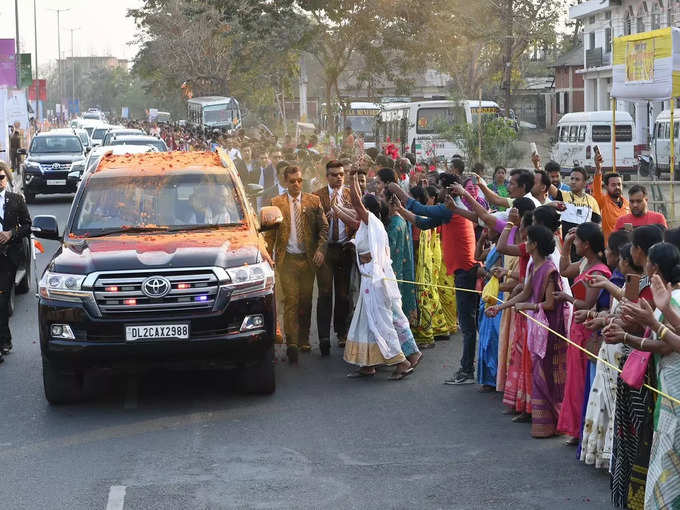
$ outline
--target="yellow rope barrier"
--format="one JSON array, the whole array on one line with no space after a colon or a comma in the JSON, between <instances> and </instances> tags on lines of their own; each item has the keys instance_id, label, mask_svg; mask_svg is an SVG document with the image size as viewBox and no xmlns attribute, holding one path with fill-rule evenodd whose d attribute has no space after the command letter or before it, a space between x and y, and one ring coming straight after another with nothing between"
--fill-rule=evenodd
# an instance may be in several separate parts
<instances>
[{"instance_id":1,"label":"yellow rope barrier","mask_svg":"<svg viewBox=\"0 0 680 510\"><path fill-rule=\"evenodd\" d=\"M522 311L518 312L564 341L593 358L601 362L621 374L622 370L609 362L601 358L597 355L589 351L558 332L554 330ZM414 285L442 288L450 290L467 292L481 294L481 291L474 289L457 288L457 287L422 282L385 278L385 280ZM645 383L643 386L659 395L668 399L674 403L680 406L680 400L667 394L660 390ZM497 298L499 302L505 302L501 299Z\"/></svg>"}]
</instances>

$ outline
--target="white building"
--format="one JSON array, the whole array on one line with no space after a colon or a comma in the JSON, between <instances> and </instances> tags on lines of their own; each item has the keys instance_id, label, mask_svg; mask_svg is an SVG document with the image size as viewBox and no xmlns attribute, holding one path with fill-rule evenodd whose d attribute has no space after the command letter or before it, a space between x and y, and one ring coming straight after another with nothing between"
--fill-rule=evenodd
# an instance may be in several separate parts
<instances>
[{"instance_id":1,"label":"white building","mask_svg":"<svg viewBox=\"0 0 680 510\"><path fill-rule=\"evenodd\" d=\"M611 110L611 99L612 71L611 67L612 53L612 38L620 36L649 31L670 26L680 26L680 2L676 0L585 0L569 8L569 15L572 20L579 20L583 29L584 55L584 69L577 72L584 76L584 111ZM638 141L646 141L650 126L660 111L668 107L668 103L657 103L617 101L617 109L627 110L635 119Z\"/></svg>"}]
</instances>

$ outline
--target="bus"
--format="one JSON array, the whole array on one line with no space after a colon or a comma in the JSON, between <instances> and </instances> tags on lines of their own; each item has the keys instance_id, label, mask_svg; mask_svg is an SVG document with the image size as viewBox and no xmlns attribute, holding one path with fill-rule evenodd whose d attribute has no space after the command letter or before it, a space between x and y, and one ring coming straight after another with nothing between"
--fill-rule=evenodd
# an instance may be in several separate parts
<instances>
[{"instance_id":1,"label":"bus","mask_svg":"<svg viewBox=\"0 0 680 510\"><path fill-rule=\"evenodd\" d=\"M382 109L382 105L377 103L367 102L350 102L342 109L336 119L336 124L338 131L351 126L355 138L362 134L364 141L364 149L371 148L376 146L375 135L376 120ZM326 105L325 103L321 105L320 124L321 129L328 132L329 127L329 118Z\"/></svg>"},{"instance_id":2,"label":"bus","mask_svg":"<svg viewBox=\"0 0 680 510\"><path fill-rule=\"evenodd\" d=\"M392 103L383 105L382 110L377 120L376 131L376 144L381 148L387 143L394 143L402 154L409 152L415 154L418 161L440 158L448 159L457 154L465 157L464 150L451 141L444 139L436 128L443 123L448 125L463 124L476 124L480 119L499 118L501 114L499 105L492 101L465 100L461 101L438 100L403 103Z\"/></svg>"},{"instance_id":3,"label":"bus","mask_svg":"<svg viewBox=\"0 0 680 510\"><path fill-rule=\"evenodd\" d=\"M225 128L231 130L235 130L242 127L242 117L239 103L234 97L209 96L192 98L187 101L188 107L188 122L194 126L203 129Z\"/></svg>"}]
</instances>

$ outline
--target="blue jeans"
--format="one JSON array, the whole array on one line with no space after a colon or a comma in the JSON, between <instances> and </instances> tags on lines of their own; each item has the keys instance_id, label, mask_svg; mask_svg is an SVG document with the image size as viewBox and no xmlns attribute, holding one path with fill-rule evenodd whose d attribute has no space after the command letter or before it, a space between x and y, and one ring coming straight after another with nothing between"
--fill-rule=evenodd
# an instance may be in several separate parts
<instances>
[{"instance_id":1,"label":"blue jeans","mask_svg":"<svg viewBox=\"0 0 680 510\"><path fill-rule=\"evenodd\" d=\"M458 321L463 335L463 352L461 360L461 370L471 374L474 373L474 362L476 350L476 338L477 334L476 321L476 317L479 298L477 294L473 292L462 291L456 290L456 297ZM477 265L469 270L464 270L460 269L455 272L455 285L457 288L474 290L476 285L477 269Z\"/></svg>"}]
</instances>

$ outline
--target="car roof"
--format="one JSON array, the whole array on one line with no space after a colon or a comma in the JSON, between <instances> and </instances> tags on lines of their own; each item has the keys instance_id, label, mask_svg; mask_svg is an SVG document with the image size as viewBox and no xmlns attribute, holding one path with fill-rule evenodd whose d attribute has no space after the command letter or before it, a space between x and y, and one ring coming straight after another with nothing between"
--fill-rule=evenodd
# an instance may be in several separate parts
<instances>
[{"instance_id":1,"label":"car roof","mask_svg":"<svg viewBox=\"0 0 680 510\"><path fill-rule=\"evenodd\" d=\"M612 119L612 110L603 110L605 111L577 112L564 114L560 119L558 123L575 122L604 122L611 123ZM633 120L630 113L623 111L616 111L616 119L617 123L622 122L632 122Z\"/></svg>"},{"instance_id":2,"label":"car roof","mask_svg":"<svg viewBox=\"0 0 680 510\"><path fill-rule=\"evenodd\" d=\"M34 138L38 137L57 136L66 136L79 137L72 130L67 128L62 128L64 129L63 133L57 130L52 130L45 132L40 132L35 135Z\"/></svg>"},{"instance_id":3,"label":"car roof","mask_svg":"<svg viewBox=\"0 0 680 510\"><path fill-rule=\"evenodd\" d=\"M141 140L147 140L151 141L152 140L157 141L162 139L152 135L138 134L140 135L124 135L116 136L116 141Z\"/></svg>"},{"instance_id":4,"label":"car roof","mask_svg":"<svg viewBox=\"0 0 680 510\"><path fill-rule=\"evenodd\" d=\"M96 156L101 155L110 151L113 155L132 154L136 154L150 152L158 152L158 149L152 145L129 145L122 144L116 145L97 146L91 150L90 154Z\"/></svg>"},{"instance_id":5,"label":"car roof","mask_svg":"<svg viewBox=\"0 0 680 510\"><path fill-rule=\"evenodd\" d=\"M224 167L227 161L223 161L218 153L203 151L185 152L178 151L174 152L150 152L142 154L130 154L120 155L108 154L103 156L93 176L95 178L120 177L144 175L179 175L188 173L207 174L219 174L230 173L236 177L233 165Z\"/></svg>"}]
</instances>

